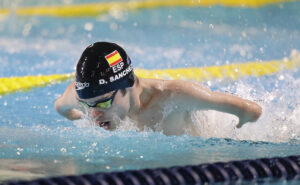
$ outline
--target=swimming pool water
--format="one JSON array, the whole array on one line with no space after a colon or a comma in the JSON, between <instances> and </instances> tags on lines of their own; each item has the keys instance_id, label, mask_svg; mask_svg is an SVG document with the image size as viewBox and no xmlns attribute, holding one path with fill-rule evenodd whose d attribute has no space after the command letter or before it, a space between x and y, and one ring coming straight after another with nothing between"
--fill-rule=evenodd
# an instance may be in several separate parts
<instances>
[{"instance_id":1,"label":"swimming pool water","mask_svg":"<svg viewBox=\"0 0 300 185\"><path fill-rule=\"evenodd\" d=\"M115 132L108 132L101 129L92 127L85 121L71 122L58 115L53 106L55 100L64 90L69 82L60 83L0 97L0 181L16 178L27 179L67 174L79 174L96 172L182 165L265 157L296 155L300 154L300 91L300 73L298 69L283 71L277 74L257 78L249 77L233 81L210 81L201 83L217 91L227 91L258 102L263 108L263 115L257 122L244 125L241 129L235 129L236 117L212 111L195 112L195 123L203 130L202 137L193 137L188 134L181 136L166 136L158 132L136 132L129 122L124 122L124 126ZM135 67L151 69L220 65L228 63L289 58L299 58L300 44L300 1L267 6L258 9L244 8L232 8L220 6L206 7L173 7L131 11L113 12L95 17L60 18L50 17L23 17L12 15L0 17L0 77L32 75L60 74L73 72L75 64L84 48L92 42L103 40L120 43L131 57ZM37 5L37 1L4 1L3 6L18 6ZM73 1L74 4L88 1ZM54 3L49 0L42 3Z\"/></svg>"}]
</instances>

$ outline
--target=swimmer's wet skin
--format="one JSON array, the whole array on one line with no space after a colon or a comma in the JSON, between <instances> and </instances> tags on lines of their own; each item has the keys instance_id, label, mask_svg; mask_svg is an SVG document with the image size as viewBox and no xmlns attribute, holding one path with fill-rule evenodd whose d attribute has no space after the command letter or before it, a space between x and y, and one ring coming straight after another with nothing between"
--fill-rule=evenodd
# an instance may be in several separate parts
<instances>
[{"instance_id":1,"label":"swimmer's wet skin","mask_svg":"<svg viewBox=\"0 0 300 185\"><path fill-rule=\"evenodd\" d=\"M192 112L196 110L215 110L228 113L235 115L239 118L238 129L246 122L254 122L259 118L262 112L262 108L254 102L240 98L234 95L218 92L213 92L197 83L177 80L166 80L146 79L135 77L131 61L125 50L116 44L105 42L97 42L87 47L82 54L77 64L76 71L76 80L68 86L63 94L55 103L56 110L62 115L71 120L81 119L87 113L95 123L108 130L114 130L126 116L133 120L137 127L142 130L146 127L154 129L157 123L161 124L161 131L168 135L177 135L184 134L184 128L191 120L189 119ZM195 136L199 135L197 128L193 128L190 134ZM166 115L166 109L170 108L171 104L173 106Z\"/></svg>"}]
</instances>

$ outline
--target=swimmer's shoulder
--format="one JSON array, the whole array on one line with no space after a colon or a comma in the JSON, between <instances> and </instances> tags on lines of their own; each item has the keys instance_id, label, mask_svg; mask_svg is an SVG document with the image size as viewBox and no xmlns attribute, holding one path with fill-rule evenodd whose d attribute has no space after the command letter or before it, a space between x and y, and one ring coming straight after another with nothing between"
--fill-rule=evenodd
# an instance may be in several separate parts
<instances>
[{"instance_id":1,"label":"swimmer's shoulder","mask_svg":"<svg viewBox=\"0 0 300 185\"><path fill-rule=\"evenodd\" d=\"M143 89L143 92L146 92L151 94L155 96L167 95L165 94L169 92L168 91L166 88L165 84L167 80L156 79L140 78L139 79L139 87Z\"/></svg>"},{"instance_id":2,"label":"swimmer's shoulder","mask_svg":"<svg viewBox=\"0 0 300 185\"><path fill-rule=\"evenodd\" d=\"M76 93L75 88L75 82L71 82L66 89L66 92L69 93Z\"/></svg>"},{"instance_id":3,"label":"swimmer's shoulder","mask_svg":"<svg viewBox=\"0 0 300 185\"><path fill-rule=\"evenodd\" d=\"M171 80L153 79L140 79L142 86L146 88L150 88L156 91L157 91L161 92L165 94L178 93L182 92L187 91L191 88L191 86L198 84L196 83L187 81L179 80Z\"/></svg>"},{"instance_id":4,"label":"swimmer's shoulder","mask_svg":"<svg viewBox=\"0 0 300 185\"><path fill-rule=\"evenodd\" d=\"M165 93L163 94L170 94L168 95L174 94L178 94L193 95L197 92L210 92L210 89L196 82L180 80L156 80L154 81L153 82L153 86L157 89L163 92Z\"/></svg>"},{"instance_id":5,"label":"swimmer's shoulder","mask_svg":"<svg viewBox=\"0 0 300 185\"><path fill-rule=\"evenodd\" d=\"M188 90L191 89L192 86L196 86L200 85L194 82L187 81L181 80L164 80L163 83L164 89L165 91L176 92L183 92Z\"/></svg>"},{"instance_id":6,"label":"swimmer's shoulder","mask_svg":"<svg viewBox=\"0 0 300 185\"><path fill-rule=\"evenodd\" d=\"M78 97L76 92L75 89L75 82L71 82L67 87L61 97L65 98L69 97L68 98L72 97L74 100L77 100Z\"/></svg>"}]
</instances>

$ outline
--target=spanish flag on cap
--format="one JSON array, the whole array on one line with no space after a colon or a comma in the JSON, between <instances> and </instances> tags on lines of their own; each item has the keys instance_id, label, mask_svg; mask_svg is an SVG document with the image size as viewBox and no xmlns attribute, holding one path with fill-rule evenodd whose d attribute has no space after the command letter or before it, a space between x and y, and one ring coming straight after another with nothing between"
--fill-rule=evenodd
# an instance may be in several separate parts
<instances>
[{"instance_id":1,"label":"spanish flag on cap","mask_svg":"<svg viewBox=\"0 0 300 185\"><path fill-rule=\"evenodd\" d=\"M105 56L105 57L107 61L110 66L111 67L121 62L122 60L123 62L123 60L118 51L116 50L111 53Z\"/></svg>"}]
</instances>

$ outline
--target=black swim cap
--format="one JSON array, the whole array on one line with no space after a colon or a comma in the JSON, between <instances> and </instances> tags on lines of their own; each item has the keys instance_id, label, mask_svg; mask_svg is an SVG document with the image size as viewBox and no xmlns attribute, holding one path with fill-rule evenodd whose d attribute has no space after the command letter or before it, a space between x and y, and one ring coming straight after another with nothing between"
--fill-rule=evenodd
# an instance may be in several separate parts
<instances>
[{"instance_id":1,"label":"black swim cap","mask_svg":"<svg viewBox=\"0 0 300 185\"><path fill-rule=\"evenodd\" d=\"M86 99L96 97L117 89L132 87L134 82L134 76L133 69L130 58L127 55L123 48L118 45L114 43L102 42L96 42L85 49L80 58L78 62L76 67L75 84L75 88L78 95L80 99Z\"/></svg>"}]
</instances>

